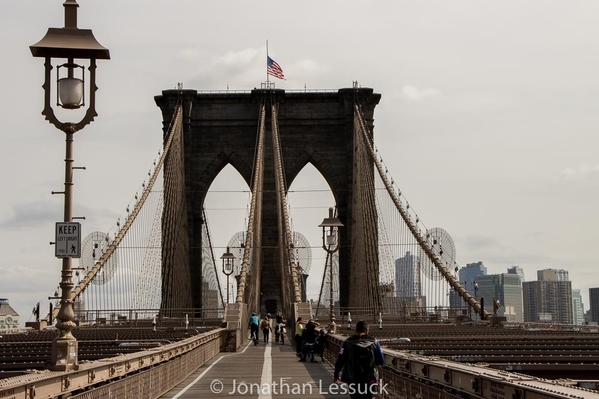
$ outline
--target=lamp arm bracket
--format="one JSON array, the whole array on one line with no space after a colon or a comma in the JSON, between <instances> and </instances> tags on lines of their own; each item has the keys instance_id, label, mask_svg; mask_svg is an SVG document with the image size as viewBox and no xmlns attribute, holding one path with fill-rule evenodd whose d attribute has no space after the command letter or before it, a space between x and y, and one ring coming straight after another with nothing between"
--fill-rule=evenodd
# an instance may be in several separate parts
<instances>
[{"instance_id":1,"label":"lamp arm bracket","mask_svg":"<svg viewBox=\"0 0 599 399\"><path fill-rule=\"evenodd\" d=\"M42 112L42 115L44 115L46 120L47 120L58 129L66 133L75 133L82 129L93 121L98 114L94 109L88 108L84 117L81 121L77 123L67 122L63 122L59 121L55 115L54 111L50 106L46 106Z\"/></svg>"}]
</instances>

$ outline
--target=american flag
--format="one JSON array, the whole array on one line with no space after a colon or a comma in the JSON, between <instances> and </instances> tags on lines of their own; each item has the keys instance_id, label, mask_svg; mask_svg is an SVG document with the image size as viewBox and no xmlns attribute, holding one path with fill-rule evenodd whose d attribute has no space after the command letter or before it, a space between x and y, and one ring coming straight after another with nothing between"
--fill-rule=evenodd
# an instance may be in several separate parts
<instances>
[{"instance_id":1,"label":"american flag","mask_svg":"<svg viewBox=\"0 0 599 399\"><path fill-rule=\"evenodd\" d=\"M267 69L268 75L270 75L280 79L285 79L284 74L282 69L278 63L268 56L267 57Z\"/></svg>"}]
</instances>

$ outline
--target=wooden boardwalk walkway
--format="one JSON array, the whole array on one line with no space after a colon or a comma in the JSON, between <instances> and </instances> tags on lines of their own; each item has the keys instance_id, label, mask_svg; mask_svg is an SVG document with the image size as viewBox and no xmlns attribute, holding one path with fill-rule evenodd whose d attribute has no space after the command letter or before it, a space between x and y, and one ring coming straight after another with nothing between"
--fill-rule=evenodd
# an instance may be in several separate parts
<instances>
[{"instance_id":1,"label":"wooden boardwalk walkway","mask_svg":"<svg viewBox=\"0 0 599 399\"><path fill-rule=\"evenodd\" d=\"M319 357L315 357L315 362L299 362L293 343L279 344L271 342L267 344L262 342L256 346L249 342L237 352L222 352L208 363L200 368L178 386L161 398L165 399L205 398L214 398L229 396L264 399L287 398L294 396L305 398L349 399L349 395L342 393L342 386L333 384L333 371L330 364L321 362Z\"/></svg>"}]
</instances>

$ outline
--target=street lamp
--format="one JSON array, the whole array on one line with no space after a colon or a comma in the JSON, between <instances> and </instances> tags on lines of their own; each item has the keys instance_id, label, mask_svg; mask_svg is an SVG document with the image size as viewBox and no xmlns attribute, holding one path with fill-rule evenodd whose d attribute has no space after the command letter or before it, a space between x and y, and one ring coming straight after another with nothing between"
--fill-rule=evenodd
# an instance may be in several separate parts
<instances>
[{"instance_id":1,"label":"street lamp","mask_svg":"<svg viewBox=\"0 0 599 399\"><path fill-rule=\"evenodd\" d=\"M226 252L221 256L222 264L222 272L226 275L227 279L227 296L226 303L229 304L229 276L233 273L235 256L230 252L230 248L228 246Z\"/></svg>"},{"instance_id":2,"label":"street lamp","mask_svg":"<svg viewBox=\"0 0 599 399\"><path fill-rule=\"evenodd\" d=\"M348 312L348 321L347 319L348 327L347 325L348 330L351 330L351 322L352 324L351 314L352 313Z\"/></svg>"},{"instance_id":3,"label":"street lamp","mask_svg":"<svg viewBox=\"0 0 599 399\"><path fill-rule=\"evenodd\" d=\"M474 284L474 288L475 296L475 300L478 301L477 293L478 291L478 285L475 281Z\"/></svg>"},{"instance_id":4,"label":"street lamp","mask_svg":"<svg viewBox=\"0 0 599 399\"><path fill-rule=\"evenodd\" d=\"M44 107L42 113L49 122L66 134L66 144L64 192L53 192L53 194L64 194L64 223L72 222L73 182L73 161L73 134L94 120L97 115L95 108L95 93L97 89L95 79L96 59L110 59L109 50L98 43L89 29L77 29L77 10L79 6L75 0L67 0L63 3L65 28L49 28L45 36L37 43L29 47L33 56L45 58ZM71 293L73 287L71 257L80 257L80 248L70 247L74 250L56 256L62 259L61 281L60 286L62 291L60 311L57 316L58 322L56 326L60 331L60 336L53 341L52 349L51 368L60 372L78 368L77 350L78 344L71 331L75 326L73 304ZM86 112L79 122L62 122L56 116L51 103L52 92L56 92L56 106L70 110L85 109L86 85L84 66L76 64L74 60L86 60L89 64L89 75L87 93L88 102ZM56 67L56 88L52 90L51 75L53 59L67 60Z\"/></svg>"},{"instance_id":5,"label":"street lamp","mask_svg":"<svg viewBox=\"0 0 599 399\"><path fill-rule=\"evenodd\" d=\"M332 206L329 210L329 217L324 219L323 222L318 226L322 228L323 249L327 252L330 259L330 317L329 332L334 334L336 331L333 290L333 254L339 250L339 228L344 226L338 218L334 217L334 212Z\"/></svg>"}]
</instances>

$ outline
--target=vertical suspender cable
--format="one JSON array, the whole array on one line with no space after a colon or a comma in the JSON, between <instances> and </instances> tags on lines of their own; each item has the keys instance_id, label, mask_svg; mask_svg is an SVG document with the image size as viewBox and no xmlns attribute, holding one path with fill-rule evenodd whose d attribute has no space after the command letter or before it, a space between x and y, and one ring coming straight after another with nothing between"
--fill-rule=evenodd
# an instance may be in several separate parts
<instances>
[{"instance_id":1,"label":"vertical suspender cable","mask_svg":"<svg viewBox=\"0 0 599 399\"><path fill-rule=\"evenodd\" d=\"M489 313L485 309L481 309L480 303L468 293L466 289L455 279L451 273L438 257L437 257L428 243L421 235L418 229L412 221L391 186L390 182L385 174L381 164L375 155L374 149L366 132L368 131L363 118L361 110L358 104L355 104L355 114L359 116L358 121L361 126L361 131L366 145L372 160L374 160L377 169L382 179L389 194L395 203L396 207L419 246L426 254L453 289L455 289L476 312L483 312L486 317Z\"/></svg>"}]
</instances>

